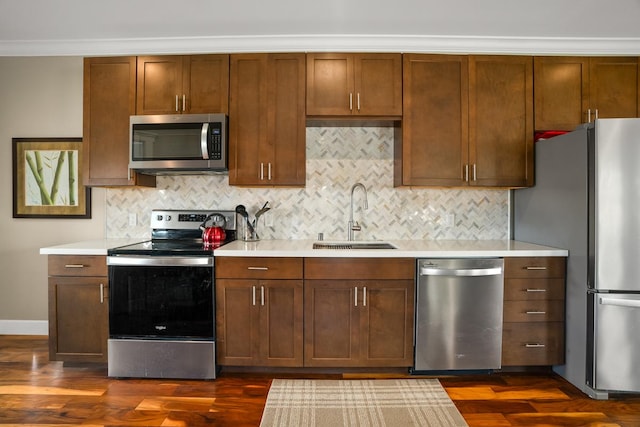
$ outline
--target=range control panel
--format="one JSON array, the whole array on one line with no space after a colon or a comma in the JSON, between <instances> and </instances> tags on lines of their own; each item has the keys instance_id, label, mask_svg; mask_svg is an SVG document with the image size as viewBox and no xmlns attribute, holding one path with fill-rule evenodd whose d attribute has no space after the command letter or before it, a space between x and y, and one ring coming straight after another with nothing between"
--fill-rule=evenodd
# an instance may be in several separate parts
<instances>
[{"instance_id":1,"label":"range control panel","mask_svg":"<svg viewBox=\"0 0 640 427\"><path fill-rule=\"evenodd\" d=\"M151 229L161 229L165 230L174 229L199 229L200 226L210 215L219 214L225 218L225 230L236 230L236 216L235 211L221 210L153 210L151 216ZM208 222L208 227L212 224Z\"/></svg>"}]
</instances>

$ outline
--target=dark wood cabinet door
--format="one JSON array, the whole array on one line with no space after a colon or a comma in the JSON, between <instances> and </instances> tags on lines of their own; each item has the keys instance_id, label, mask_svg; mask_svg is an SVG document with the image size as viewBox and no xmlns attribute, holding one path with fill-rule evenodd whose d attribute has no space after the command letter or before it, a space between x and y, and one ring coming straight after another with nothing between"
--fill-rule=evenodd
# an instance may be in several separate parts
<instances>
[{"instance_id":1,"label":"dark wood cabinet door","mask_svg":"<svg viewBox=\"0 0 640 427\"><path fill-rule=\"evenodd\" d=\"M378 54L320 53L307 55L307 104L306 111L308 116L402 116L402 54Z\"/></svg>"},{"instance_id":2,"label":"dark wood cabinet door","mask_svg":"<svg viewBox=\"0 0 640 427\"><path fill-rule=\"evenodd\" d=\"M228 113L229 83L229 55L222 54L218 55L194 55L184 57L183 66L183 76L182 93L184 97L183 111L187 113Z\"/></svg>"},{"instance_id":3,"label":"dark wood cabinet door","mask_svg":"<svg viewBox=\"0 0 640 427\"><path fill-rule=\"evenodd\" d=\"M167 114L176 114L182 112L182 104L183 56L138 56L137 61L137 100L136 111L138 115Z\"/></svg>"},{"instance_id":4,"label":"dark wood cabinet door","mask_svg":"<svg viewBox=\"0 0 640 427\"><path fill-rule=\"evenodd\" d=\"M355 54L354 59L354 104L352 110L353 114L368 116L402 116L402 54Z\"/></svg>"},{"instance_id":5,"label":"dark wood cabinet door","mask_svg":"<svg viewBox=\"0 0 640 427\"><path fill-rule=\"evenodd\" d=\"M303 54L239 54L230 56L230 97L229 184L235 185L271 186L276 185L299 186L305 184L306 176L306 137L304 104L305 94L304 89L305 63Z\"/></svg>"},{"instance_id":6,"label":"dark wood cabinet door","mask_svg":"<svg viewBox=\"0 0 640 427\"><path fill-rule=\"evenodd\" d=\"M303 289L301 280L269 280L217 279L216 284L216 326L217 360L220 365L245 366L263 366L300 367L303 363Z\"/></svg>"},{"instance_id":7,"label":"dark wood cabinet door","mask_svg":"<svg viewBox=\"0 0 640 427\"><path fill-rule=\"evenodd\" d=\"M525 187L533 184L533 57L517 56L471 56L469 60L469 129L470 185L485 186Z\"/></svg>"},{"instance_id":8,"label":"dark wood cabinet door","mask_svg":"<svg viewBox=\"0 0 640 427\"><path fill-rule=\"evenodd\" d=\"M260 326L261 330L260 337L260 365L271 366L303 367L303 280L265 280L259 282L260 290Z\"/></svg>"},{"instance_id":9,"label":"dark wood cabinet door","mask_svg":"<svg viewBox=\"0 0 640 427\"><path fill-rule=\"evenodd\" d=\"M413 365L414 301L414 282L410 280L390 280L386 281L361 281L360 286L362 297L362 305L360 313L361 331L361 366L384 367L407 367Z\"/></svg>"},{"instance_id":10,"label":"dark wood cabinet door","mask_svg":"<svg viewBox=\"0 0 640 427\"><path fill-rule=\"evenodd\" d=\"M354 81L353 77L354 73L353 55L345 53L320 53L316 54L307 54L307 92L306 111L309 116L338 116L351 115L354 99Z\"/></svg>"},{"instance_id":11,"label":"dark wood cabinet door","mask_svg":"<svg viewBox=\"0 0 640 427\"><path fill-rule=\"evenodd\" d=\"M534 83L535 131L556 130L570 131L575 129L578 125L587 121L586 112L589 107L589 58L583 57L534 57Z\"/></svg>"},{"instance_id":12,"label":"dark wood cabinet door","mask_svg":"<svg viewBox=\"0 0 640 427\"><path fill-rule=\"evenodd\" d=\"M249 280L217 279L216 284L216 342L217 362L221 365L253 366L258 364L260 343L259 314L257 288L257 281Z\"/></svg>"},{"instance_id":13,"label":"dark wood cabinet door","mask_svg":"<svg viewBox=\"0 0 640 427\"><path fill-rule=\"evenodd\" d=\"M638 110L638 101L640 97L640 89L637 57L594 57L590 59L589 85L590 107L593 121L597 109L597 118L630 118L639 117Z\"/></svg>"},{"instance_id":14,"label":"dark wood cabinet door","mask_svg":"<svg viewBox=\"0 0 640 427\"><path fill-rule=\"evenodd\" d=\"M50 359L67 362L107 362L108 320L108 298L107 277L88 277L50 276L48 280L49 315L49 351Z\"/></svg>"},{"instance_id":15,"label":"dark wood cabinet door","mask_svg":"<svg viewBox=\"0 0 640 427\"><path fill-rule=\"evenodd\" d=\"M267 78L266 74L267 58L265 54L239 54L230 56L229 142L229 185L252 185L261 183L261 170L260 159L265 156L262 151L266 145L267 137L267 117L265 113L267 106ZM264 177L264 165L262 171Z\"/></svg>"},{"instance_id":16,"label":"dark wood cabinet door","mask_svg":"<svg viewBox=\"0 0 640 427\"><path fill-rule=\"evenodd\" d=\"M355 301L355 288L350 281L326 280L305 280L304 301L305 312L304 329L304 366L309 367L347 367L358 366L360 359L359 330L360 326L358 308Z\"/></svg>"},{"instance_id":17,"label":"dark wood cabinet door","mask_svg":"<svg viewBox=\"0 0 640 427\"><path fill-rule=\"evenodd\" d=\"M403 120L401 145L396 147L397 165L402 165L401 174L396 171L395 186L408 185L458 186L466 184L463 166L468 164L468 56L405 54L403 68L404 81L403 90Z\"/></svg>"},{"instance_id":18,"label":"dark wood cabinet door","mask_svg":"<svg viewBox=\"0 0 640 427\"><path fill-rule=\"evenodd\" d=\"M117 186L138 185L155 186L155 177L130 173L128 169L129 157L129 116L135 114L136 98L136 57L114 57L102 58L84 58L83 107L83 176L84 186Z\"/></svg>"},{"instance_id":19,"label":"dark wood cabinet door","mask_svg":"<svg viewBox=\"0 0 640 427\"><path fill-rule=\"evenodd\" d=\"M267 147L265 156L266 168L266 185L304 186L306 182L306 132L305 93L306 59L304 54L288 54L270 54L268 60L267 94L268 104L266 112L267 118Z\"/></svg>"}]
</instances>

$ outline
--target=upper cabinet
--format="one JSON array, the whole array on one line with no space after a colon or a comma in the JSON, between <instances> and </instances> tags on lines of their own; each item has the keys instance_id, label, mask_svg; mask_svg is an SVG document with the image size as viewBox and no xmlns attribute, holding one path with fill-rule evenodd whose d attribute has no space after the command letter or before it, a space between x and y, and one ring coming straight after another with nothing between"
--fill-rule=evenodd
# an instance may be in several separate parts
<instances>
[{"instance_id":1,"label":"upper cabinet","mask_svg":"<svg viewBox=\"0 0 640 427\"><path fill-rule=\"evenodd\" d=\"M470 56L469 62L469 166L465 173L469 185L484 186L524 187L533 185L533 61L531 57L523 56Z\"/></svg>"},{"instance_id":2,"label":"upper cabinet","mask_svg":"<svg viewBox=\"0 0 640 427\"><path fill-rule=\"evenodd\" d=\"M640 90L638 64L638 57L534 57L535 129L540 131L549 130L572 130L580 124L592 121L597 118L638 117L639 110Z\"/></svg>"},{"instance_id":3,"label":"upper cabinet","mask_svg":"<svg viewBox=\"0 0 640 427\"><path fill-rule=\"evenodd\" d=\"M402 116L402 54L359 54L337 53L319 53L317 54L307 54L307 98L306 111L308 116Z\"/></svg>"},{"instance_id":4,"label":"upper cabinet","mask_svg":"<svg viewBox=\"0 0 640 427\"><path fill-rule=\"evenodd\" d=\"M136 96L136 57L115 57L99 58L84 58L83 107L83 166L84 186L121 186L136 185L155 186L155 177L130 173L128 169L129 153L129 116L135 114Z\"/></svg>"},{"instance_id":5,"label":"upper cabinet","mask_svg":"<svg viewBox=\"0 0 640 427\"><path fill-rule=\"evenodd\" d=\"M137 58L137 106L136 111L138 115L155 114L212 113L228 113L229 61L229 54L215 55L167 56L141 56Z\"/></svg>"},{"instance_id":6,"label":"upper cabinet","mask_svg":"<svg viewBox=\"0 0 640 427\"><path fill-rule=\"evenodd\" d=\"M284 54L231 54L230 65L229 154L229 184L234 185L259 186L304 186L306 178L305 77L305 54L288 53Z\"/></svg>"},{"instance_id":7,"label":"upper cabinet","mask_svg":"<svg viewBox=\"0 0 640 427\"><path fill-rule=\"evenodd\" d=\"M533 65L531 57L508 56L472 56L405 54L403 68L404 79L403 94L403 124L401 134L396 135L395 149L396 163L395 186L483 186L516 187L533 185Z\"/></svg>"}]
</instances>

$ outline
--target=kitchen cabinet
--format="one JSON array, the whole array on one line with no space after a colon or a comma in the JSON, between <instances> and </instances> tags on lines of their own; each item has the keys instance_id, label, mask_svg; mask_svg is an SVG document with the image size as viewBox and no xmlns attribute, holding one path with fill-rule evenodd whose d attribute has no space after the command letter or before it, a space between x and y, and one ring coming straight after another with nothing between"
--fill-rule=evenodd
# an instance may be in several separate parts
<instances>
[{"instance_id":1,"label":"kitchen cabinet","mask_svg":"<svg viewBox=\"0 0 640 427\"><path fill-rule=\"evenodd\" d=\"M639 117L640 86L639 81L638 58L634 57L534 57L535 129L539 131L550 130L574 130L579 124L592 121L596 118Z\"/></svg>"},{"instance_id":2,"label":"kitchen cabinet","mask_svg":"<svg viewBox=\"0 0 640 427\"><path fill-rule=\"evenodd\" d=\"M322 258L306 258L304 266L305 278L304 313L305 317L304 350L304 365L310 367L407 367L413 365L414 297L414 280L415 260L411 259Z\"/></svg>"},{"instance_id":3,"label":"kitchen cabinet","mask_svg":"<svg viewBox=\"0 0 640 427\"><path fill-rule=\"evenodd\" d=\"M212 55L164 56L141 56L137 58L137 115L155 114L210 113L228 113L229 63L229 55L223 54L210 54Z\"/></svg>"},{"instance_id":4,"label":"kitchen cabinet","mask_svg":"<svg viewBox=\"0 0 640 427\"><path fill-rule=\"evenodd\" d=\"M107 362L108 320L108 284L106 256L82 256L48 255L49 357L51 361L75 362Z\"/></svg>"},{"instance_id":5,"label":"kitchen cabinet","mask_svg":"<svg viewBox=\"0 0 640 427\"><path fill-rule=\"evenodd\" d=\"M285 54L243 54L231 55L230 61L229 162L229 184L243 186L304 186L306 179L305 54L287 53Z\"/></svg>"},{"instance_id":6,"label":"kitchen cabinet","mask_svg":"<svg viewBox=\"0 0 640 427\"><path fill-rule=\"evenodd\" d=\"M531 57L509 56L472 56L405 54L403 68L403 127L395 142L396 167L394 181L395 186L438 186L522 187L533 185L533 65Z\"/></svg>"},{"instance_id":7,"label":"kitchen cabinet","mask_svg":"<svg viewBox=\"0 0 640 427\"><path fill-rule=\"evenodd\" d=\"M502 366L525 366L556 365L564 363L564 317L566 262L564 257L526 257L522 258L505 258L504 271L505 288L504 289Z\"/></svg>"},{"instance_id":8,"label":"kitchen cabinet","mask_svg":"<svg viewBox=\"0 0 640 427\"><path fill-rule=\"evenodd\" d=\"M83 105L83 180L85 186L155 186L155 177L129 172L129 116L135 114L136 96L136 57L109 57L84 58Z\"/></svg>"},{"instance_id":9,"label":"kitchen cabinet","mask_svg":"<svg viewBox=\"0 0 640 427\"><path fill-rule=\"evenodd\" d=\"M402 116L402 54L384 53L363 54L337 53L309 53L307 57L307 104L306 111L308 116Z\"/></svg>"},{"instance_id":10,"label":"kitchen cabinet","mask_svg":"<svg viewBox=\"0 0 640 427\"><path fill-rule=\"evenodd\" d=\"M219 365L299 367L303 365L303 301L302 258L235 258L217 257L216 262L216 318L217 360Z\"/></svg>"}]
</instances>

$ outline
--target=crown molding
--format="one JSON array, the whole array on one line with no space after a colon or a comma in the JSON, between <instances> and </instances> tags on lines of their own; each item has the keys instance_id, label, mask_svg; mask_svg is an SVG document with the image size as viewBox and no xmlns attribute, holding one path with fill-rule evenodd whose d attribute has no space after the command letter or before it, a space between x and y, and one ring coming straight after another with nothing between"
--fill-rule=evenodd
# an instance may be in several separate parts
<instances>
[{"instance_id":1,"label":"crown molding","mask_svg":"<svg viewBox=\"0 0 640 427\"><path fill-rule=\"evenodd\" d=\"M251 52L315 52L326 51L347 52L385 52L498 54L553 55L640 55L640 38L521 37L404 35L247 35L241 36L189 37L181 38L90 39L86 40L32 40L0 41L0 56L100 56L158 54L238 53Z\"/></svg>"}]
</instances>

